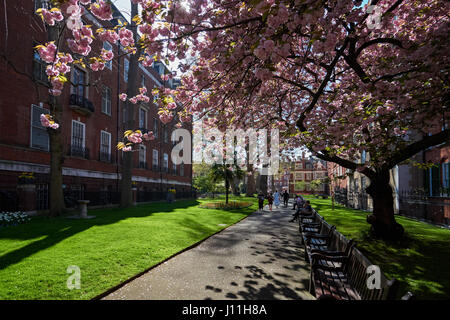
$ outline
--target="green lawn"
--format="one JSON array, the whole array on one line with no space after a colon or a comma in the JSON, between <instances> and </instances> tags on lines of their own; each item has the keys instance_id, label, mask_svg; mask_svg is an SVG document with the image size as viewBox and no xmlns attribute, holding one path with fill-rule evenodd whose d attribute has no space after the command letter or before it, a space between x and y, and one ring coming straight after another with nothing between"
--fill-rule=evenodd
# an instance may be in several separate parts
<instances>
[{"instance_id":1,"label":"green lawn","mask_svg":"<svg viewBox=\"0 0 450 320\"><path fill-rule=\"evenodd\" d=\"M94 220L72 220L61 217L52 219L37 217L27 224L0 229L0 299L90 299L158 263L187 247L239 221L257 209L256 199L240 197L240 200L255 202L251 207L238 210L201 209L197 205L208 200L188 200L171 203L158 203L143 205L124 210L116 208L108 209L90 210L88 215L96 215ZM77 265L81 271L81 289L69 290L66 285L69 275L66 271L70 265Z\"/></svg>"},{"instance_id":2,"label":"green lawn","mask_svg":"<svg viewBox=\"0 0 450 320\"><path fill-rule=\"evenodd\" d=\"M405 229L405 240L398 243L391 243L378 240L370 239L368 233L370 227L366 220L367 212L349 209L339 205L332 211L330 198L325 200L307 196L305 197L310 200L312 205L331 225L335 225L338 231L348 238L354 238L357 242L357 246L369 259L373 263L378 265L388 278L395 278L401 281L399 296L410 290L419 299L450 299L450 230L438 227L396 215L396 219Z\"/></svg>"}]
</instances>

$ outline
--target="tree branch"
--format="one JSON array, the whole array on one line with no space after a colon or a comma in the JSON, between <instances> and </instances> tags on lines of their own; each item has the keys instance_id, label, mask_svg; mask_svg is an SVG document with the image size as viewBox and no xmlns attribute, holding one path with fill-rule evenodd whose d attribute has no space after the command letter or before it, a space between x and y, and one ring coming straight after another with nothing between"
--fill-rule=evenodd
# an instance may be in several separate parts
<instances>
[{"instance_id":1,"label":"tree branch","mask_svg":"<svg viewBox=\"0 0 450 320\"><path fill-rule=\"evenodd\" d=\"M384 169L390 169L399 163L403 162L417 153L430 147L446 142L450 142L450 130L447 129L433 135L424 137L422 140L413 143L409 145L405 148L400 150L393 154L390 160L384 165Z\"/></svg>"}]
</instances>

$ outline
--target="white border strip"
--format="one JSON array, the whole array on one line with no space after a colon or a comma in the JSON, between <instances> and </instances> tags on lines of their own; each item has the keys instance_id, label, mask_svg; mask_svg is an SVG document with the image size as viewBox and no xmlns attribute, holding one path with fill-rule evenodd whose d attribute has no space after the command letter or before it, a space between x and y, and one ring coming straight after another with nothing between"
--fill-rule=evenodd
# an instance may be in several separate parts
<instances>
[{"instance_id":1,"label":"white border strip","mask_svg":"<svg viewBox=\"0 0 450 320\"><path fill-rule=\"evenodd\" d=\"M0 160L0 170L8 171L23 172L29 172L49 174L51 168L47 165L36 164L21 162ZM64 167L62 169L62 174L66 176L73 176L91 178L107 179L116 180L121 178L121 174L113 173L107 173L103 172L80 169ZM191 186L191 184L186 182L182 182L174 180L162 179L157 179L140 176L133 176L132 181L144 182L157 183L161 183L177 185Z\"/></svg>"}]
</instances>

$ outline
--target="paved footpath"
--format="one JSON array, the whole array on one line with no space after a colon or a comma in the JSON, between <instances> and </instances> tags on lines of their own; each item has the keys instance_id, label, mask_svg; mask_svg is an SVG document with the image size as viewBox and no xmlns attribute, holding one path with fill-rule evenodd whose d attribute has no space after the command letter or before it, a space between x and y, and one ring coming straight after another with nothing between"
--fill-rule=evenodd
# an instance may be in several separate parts
<instances>
[{"instance_id":1,"label":"paved footpath","mask_svg":"<svg viewBox=\"0 0 450 320\"><path fill-rule=\"evenodd\" d=\"M228 299L247 300L274 299L279 300L302 299L315 299L308 293L309 279L309 265L305 262L298 232L298 224L289 222L293 212L291 205L286 209L281 207L270 212L266 206L264 212L255 212L242 221L211 237L197 246L176 256L120 288L102 299L115 300L137 299L156 300L170 300L189 299L193 300Z\"/></svg>"}]
</instances>

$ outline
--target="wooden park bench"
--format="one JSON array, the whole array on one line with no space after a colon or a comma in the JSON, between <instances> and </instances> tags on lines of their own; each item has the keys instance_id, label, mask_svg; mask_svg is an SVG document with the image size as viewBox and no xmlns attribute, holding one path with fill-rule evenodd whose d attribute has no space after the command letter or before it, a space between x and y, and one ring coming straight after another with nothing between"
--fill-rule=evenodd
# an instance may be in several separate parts
<instances>
[{"instance_id":1,"label":"wooden park bench","mask_svg":"<svg viewBox=\"0 0 450 320\"><path fill-rule=\"evenodd\" d=\"M322 221L321 232L316 234L304 235L305 247L305 255L309 260L311 265L310 282L310 293L319 299L342 300L392 300L396 298L399 282L395 279L390 280L380 271L380 287L370 289L367 282L370 275L367 271L372 264L355 246L354 241L347 239L324 220L316 211L318 221ZM407 300L414 298L413 294L409 292L401 298Z\"/></svg>"}]
</instances>

